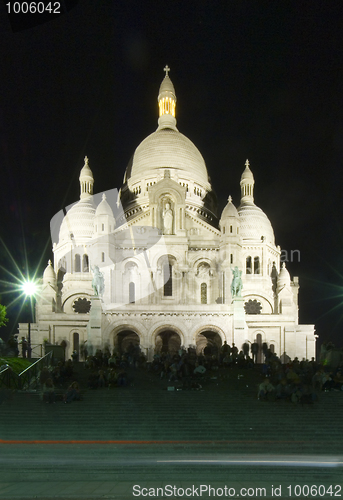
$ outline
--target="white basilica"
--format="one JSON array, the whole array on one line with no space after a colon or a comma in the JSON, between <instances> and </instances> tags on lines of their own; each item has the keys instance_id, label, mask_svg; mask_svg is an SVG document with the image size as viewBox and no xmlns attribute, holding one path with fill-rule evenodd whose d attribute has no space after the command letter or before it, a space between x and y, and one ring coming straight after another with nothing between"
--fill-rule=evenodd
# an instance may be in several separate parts
<instances>
[{"instance_id":1,"label":"white basilica","mask_svg":"<svg viewBox=\"0 0 343 500\"><path fill-rule=\"evenodd\" d=\"M67 343L67 357L87 341L88 352L108 345L111 349L124 350L131 342L140 346L150 359L157 350L175 351L181 346L194 346L198 353L209 347L214 353L226 341L241 349L244 343L266 343L278 355L310 359L315 353L314 325L298 325L298 278L291 279L285 265L280 263L281 249L275 243L273 228L265 213L254 203L254 178L247 160L241 178L241 200L237 209L230 198L219 218L217 213L216 202L203 157L194 144L176 128L176 94L166 66L166 74L159 89L158 100L159 116L157 129L138 145L126 170L121 191L111 190L101 195L93 195L94 177L87 158L80 174L80 200L61 216L53 219L58 228L53 246L54 261L45 269L36 306L36 323L31 326L31 342L36 345L47 340L54 344ZM28 324L19 324L19 336L27 336Z\"/></svg>"}]
</instances>

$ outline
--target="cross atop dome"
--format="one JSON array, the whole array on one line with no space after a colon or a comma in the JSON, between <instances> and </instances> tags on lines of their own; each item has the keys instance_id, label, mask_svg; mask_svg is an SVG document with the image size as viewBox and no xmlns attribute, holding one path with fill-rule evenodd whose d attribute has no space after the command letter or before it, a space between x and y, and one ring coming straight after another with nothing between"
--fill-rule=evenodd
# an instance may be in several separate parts
<instances>
[{"instance_id":1,"label":"cross atop dome","mask_svg":"<svg viewBox=\"0 0 343 500\"><path fill-rule=\"evenodd\" d=\"M86 155L84 159L85 165L86 166L88 166L89 162L89 160L87 156Z\"/></svg>"},{"instance_id":2,"label":"cross atop dome","mask_svg":"<svg viewBox=\"0 0 343 500\"><path fill-rule=\"evenodd\" d=\"M168 65L164 66L165 76L160 86L158 98L159 112L159 119L158 123L160 128L168 128L176 130L176 121L175 117L176 103L176 96L174 87L168 73L169 73L170 69Z\"/></svg>"},{"instance_id":3,"label":"cross atop dome","mask_svg":"<svg viewBox=\"0 0 343 500\"><path fill-rule=\"evenodd\" d=\"M229 203L232 203L232 199L231 195L229 195L228 200Z\"/></svg>"},{"instance_id":4,"label":"cross atop dome","mask_svg":"<svg viewBox=\"0 0 343 500\"><path fill-rule=\"evenodd\" d=\"M249 168L250 166L249 160L247 159L245 163L246 168Z\"/></svg>"}]
</instances>

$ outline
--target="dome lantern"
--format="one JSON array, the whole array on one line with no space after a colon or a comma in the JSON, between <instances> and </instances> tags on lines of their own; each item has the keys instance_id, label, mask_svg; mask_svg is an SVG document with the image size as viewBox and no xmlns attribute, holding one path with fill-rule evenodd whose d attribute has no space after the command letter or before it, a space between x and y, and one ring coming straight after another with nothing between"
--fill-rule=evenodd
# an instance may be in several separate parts
<instances>
[{"instance_id":1,"label":"dome lantern","mask_svg":"<svg viewBox=\"0 0 343 500\"><path fill-rule=\"evenodd\" d=\"M161 84L159 91L158 99L159 113L159 117L158 121L159 129L164 128L170 128L176 130L176 120L175 116L176 104L176 96L174 87L172 82L168 74L170 69L167 64L164 69L166 74Z\"/></svg>"},{"instance_id":2,"label":"dome lantern","mask_svg":"<svg viewBox=\"0 0 343 500\"><path fill-rule=\"evenodd\" d=\"M241 204L248 202L253 203L254 201L253 193L254 185L254 178L252 173L250 169L250 164L248 158L245 163L245 169L241 177L240 185L241 187Z\"/></svg>"},{"instance_id":3,"label":"dome lantern","mask_svg":"<svg viewBox=\"0 0 343 500\"><path fill-rule=\"evenodd\" d=\"M93 190L94 180L93 175L88 163L89 161L87 156L85 156L84 161L85 162L83 167L81 170L79 179L80 181L80 199L82 200L86 198L88 198L93 195Z\"/></svg>"}]
</instances>

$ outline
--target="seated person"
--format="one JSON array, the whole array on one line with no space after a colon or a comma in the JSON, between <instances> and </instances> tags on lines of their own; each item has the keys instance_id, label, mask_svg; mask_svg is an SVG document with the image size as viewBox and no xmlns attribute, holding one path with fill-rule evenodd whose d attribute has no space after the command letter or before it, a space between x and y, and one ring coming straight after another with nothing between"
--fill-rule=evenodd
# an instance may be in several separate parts
<instances>
[{"instance_id":1,"label":"seated person","mask_svg":"<svg viewBox=\"0 0 343 500\"><path fill-rule=\"evenodd\" d=\"M122 371L119 371L117 379L117 385L120 386L127 386L128 384L128 378L127 374L124 370L120 370Z\"/></svg>"},{"instance_id":2,"label":"seated person","mask_svg":"<svg viewBox=\"0 0 343 500\"><path fill-rule=\"evenodd\" d=\"M115 387L117 386L118 376L115 370L116 369L112 369L114 368L110 369L108 379L108 386L111 387Z\"/></svg>"},{"instance_id":3,"label":"seated person","mask_svg":"<svg viewBox=\"0 0 343 500\"><path fill-rule=\"evenodd\" d=\"M288 381L292 384L296 385L300 383L300 379L297 373L291 368L290 368L288 372L286 377Z\"/></svg>"},{"instance_id":4,"label":"seated person","mask_svg":"<svg viewBox=\"0 0 343 500\"><path fill-rule=\"evenodd\" d=\"M80 395L80 391L78 383L75 380L68 388L66 393L64 397L64 402L66 403L70 403L75 400L79 400L81 399Z\"/></svg>"},{"instance_id":5,"label":"seated person","mask_svg":"<svg viewBox=\"0 0 343 500\"><path fill-rule=\"evenodd\" d=\"M258 392L258 399L262 400L266 400L275 398L275 390L274 386L270 383L270 380L266 377L264 381L259 385Z\"/></svg>"}]
</instances>

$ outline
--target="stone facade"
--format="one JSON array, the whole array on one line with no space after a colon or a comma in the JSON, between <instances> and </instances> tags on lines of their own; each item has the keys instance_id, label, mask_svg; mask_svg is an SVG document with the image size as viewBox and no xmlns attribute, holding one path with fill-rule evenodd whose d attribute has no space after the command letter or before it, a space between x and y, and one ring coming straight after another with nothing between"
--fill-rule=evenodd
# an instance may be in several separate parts
<instances>
[{"instance_id":1,"label":"stone facade","mask_svg":"<svg viewBox=\"0 0 343 500\"><path fill-rule=\"evenodd\" d=\"M87 340L88 352L106 346L124 351L130 342L138 343L150 359L156 350L193 346L200 352L207 347L215 353L225 340L241 348L243 343L266 343L280 356L310 358L315 355L314 325L298 325L298 278L291 279L285 265L281 265L281 248L275 245L273 228L264 212L254 204L254 178L247 159L241 179L241 199L239 207L235 207L230 196L220 218L217 214L216 201L202 156L193 143L178 131L175 118L176 94L167 69L158 95L159 113L158 128L139 145L125 173L122 189L105 192L100 200L93 192L94 179L87 158L80 174L80 200L67 210L66 215L57 214L52 221L54 263L49 263L44 273L36 307L36 323L31 326L31 343L42 343L45 338L54 343L67 342L67 357ZM20 324L19 336L27 336L27 325ZM103 279L103 289L97 285L97 279Z\"/></svg>"}]
</instances>

